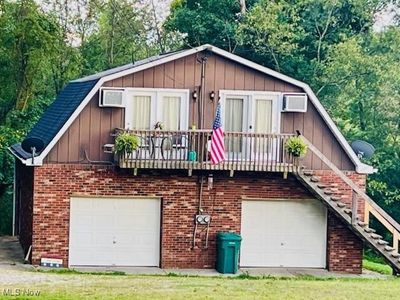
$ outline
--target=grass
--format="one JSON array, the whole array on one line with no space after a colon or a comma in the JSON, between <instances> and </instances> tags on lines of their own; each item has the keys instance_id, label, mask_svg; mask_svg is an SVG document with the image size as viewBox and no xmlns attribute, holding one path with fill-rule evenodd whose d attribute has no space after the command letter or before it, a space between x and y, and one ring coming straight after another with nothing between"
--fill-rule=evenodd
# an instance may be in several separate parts
<instances>
[{"instance_id":1,"label":"grass","mask_svg":"<svg viewBox=\"0 0 400 300\"><path fill-rule=\"evenodd\" d=\"M384 263L374 261L370 259L366 258L364 258L363 261L363 268L367 269L368 270L383 274L387 275L391 275L392 273L392 268L388 265Z\"/></svg>"},{"instance_id":2,"label":"grass","mask_svg":"<svg viewBox=\"0 0 400 300\"><path fill-rule=\"evenodd\" d=\"M125 276L126 274L125 272L119 271L96 272L85 272L74 269L60 268L62 269L44 269L43 268L35 270L35 272L47 273L64 274L70 274L75 275L80 274L93 275L97 275L102 276L100 275L111 276Z\"/></svg>"},{"instance_id":3,"label":"grass","mask_svg":"<svg viewBox=\"0 0 400 300\"><path fill-rule=\"evenodd\" d=\"M0 299L12 299L2 295L4 288L15 289L28 289L32 291L40 290L40 297L14 297L18 299L125 299L183 299L187 300L194 299L323 299L333 299L337 300L346 299L397 299L400 294L400 279L392 277L385 280L352 278L328 279L305 277L285 278L255 277L246 275L235 277L195 277L174 275L168 276L136 276L131 275L121 276L70 274L60 274L48 273L48 282L27 284L9 285L0 285Z\"/></svg>"}]
</instances>

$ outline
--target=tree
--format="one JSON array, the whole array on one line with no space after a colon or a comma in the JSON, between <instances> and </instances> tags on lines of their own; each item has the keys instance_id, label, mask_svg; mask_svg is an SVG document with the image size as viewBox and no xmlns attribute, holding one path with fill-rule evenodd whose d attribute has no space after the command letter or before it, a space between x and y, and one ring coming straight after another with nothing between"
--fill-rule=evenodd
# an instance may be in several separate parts
<instances>
[{"instance_id":1,"label":"tree","mask_svg":"<svg viewBox=\"0 0 400 300\"><path fill-rule=\"evenodd\" d=\"M243 21L238 27L236 34L242 48L251 49L250 53L241 51L252 60L262 61L264 65L271 67L277 71L281 71L281 66L286 58L290 57L293 51L299 47L297 43L299 38L303 31L298 29L299 18L295 16L295 12L291 6L286 3L270 1L262 1L262 3L255 5L245 17Z\"/></svg>"},{"instance_id":2,"label":"tree","mask_svg":"<svg viewBox=\"0 0 400 300\"><path fill-rule=\"evenodd\" d=\"M179 32L184 35L184 39L186 46L193 47L208 43L227 50L234 53L238 43L236 36L236 31L239 23L242 18L241 1L237 0L174 0L171 5L171 13L164 25L167 30ZM247 1L247 8L251 7L255 1Z\"/></svg>"},{"instance_id":3,"label":"tree","mask_svg":"<svg viewBox=\"0 0 400 300\"><path fill-rule=\"evenodd\" d=\"M3 3L0 14L0 25L3 30L0 33L0 83L3 88L0 91L0 99L2 109L0 115L0 123L8 111L15 106L18 110L23 110L27 108L32 97L38 92L43 89L43 80L49 73L46 65L47 57L53 52L54 34L56 31L56 25L50 19L45 17L39 10L37 5L33 1L27 0L23 0L15 2L7 2Z\"/></svg>"},{"instance_id":4,"label":"tree","mask_svg":"<svg viewBox=\"0 0 400 300\"><path fill-rule=\"evenodd\" d=\"M323 85L320 90L320 96L347 138L351 140L360 139L368 141L376 147L376 153L369 162L378 168L378 173L369 176L368 191L376 201L392 214L396 219L400 221L400 210L397 205L400 200L400 179L392 174L398 174L400 167L400 76L398 72L400 65L400 52L395 45L400 42L400 28L393 28L380 33L370 33L339 44L331 49L330 58L324 69L323 76Z\"/></svg>"},{"instance_id":5,"label":"tree","mask_svg":"<svg viewBox=\"0 0 400 300\"><path fill-rule=\"evenodd\" d=\"M281 0L275 1L261 0L249 10L245 17L239 25L237 34L241 42L241 48L252 49L248 51L243 51L243 55L272 68L283 72L296 78L307 82L315 89L319 89L321 84L319 79L326 60L329 59L330 48L348 39L370 31L372 27L376 11L384 8L390 1L339 0L305 0L301 1L289 0Z\"/></svg>"}]
</instances>

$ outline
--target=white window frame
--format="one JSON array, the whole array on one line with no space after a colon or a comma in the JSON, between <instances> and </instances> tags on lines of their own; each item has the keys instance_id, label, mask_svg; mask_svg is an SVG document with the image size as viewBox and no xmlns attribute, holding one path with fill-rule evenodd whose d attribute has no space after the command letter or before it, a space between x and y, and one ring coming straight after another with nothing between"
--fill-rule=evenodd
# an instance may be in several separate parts
<instances>
[{"instance_id":1,"label":"white window frame","mask_svg":"<svg viewBox=\"0 0 400 300\"><path fill-rule=\"evenodd\" d=\"M132 101L133 97L136 96L143 96L147 97L148 95L151 99L150 100L150 124L149 129L152 129L151 125L156 123L153 111L157 110L156 109L156 93L154 92L148 92L144 91L139 93L133 93L130 91L126 91L125 94L125 128L128 129L132 129L130 121L132 121L130 119L133 115L133 107L130 101Z\"/></svg>"},{"instance_id":2,"label":"white window frame","mask_svg":"<svg viewBox=\"0 0 400 300\"><path fill-rule=\"evenodd\" d=\"M264 100L262 99L268 100L272 98L272 133L280 134L281 130L281 114L283 102L283 93L279 92L261 91L255 91L233 90L220 90L219 92L221 104L221 111L222 109L221 119L223 125L225 116L224 111L226 98L233 98L238 97L243 98L245 102L247 97L249 103L245 104L244 111L245 115L243 118L244 126L251 126L251 129L247 128L246 132L254 132L255 124L253 124L255 121L255 112L253 108L253 105L256 99ZM250 116L249 110L252 114ZM273 99L276 98L276 101Z\"/></svg>"},{"instance_id":3,"label":"white window frame","mask_svg":"<svg viewBox=\"0 0 400 300\"><path fill-rule=\"evenodd\" d=\"M150 88L126 88L125 109L125 128L131 129L130 119L129 119L132 114L132 105L130 105L130 99L135 96L151 96L151 103L150 130L161 118L161 107L162 109L161 101L164 96L177 97L181 97L180 116L180 126L179 130L189 130L189 89L172 89Z\"/></svg>"}]
</instances>

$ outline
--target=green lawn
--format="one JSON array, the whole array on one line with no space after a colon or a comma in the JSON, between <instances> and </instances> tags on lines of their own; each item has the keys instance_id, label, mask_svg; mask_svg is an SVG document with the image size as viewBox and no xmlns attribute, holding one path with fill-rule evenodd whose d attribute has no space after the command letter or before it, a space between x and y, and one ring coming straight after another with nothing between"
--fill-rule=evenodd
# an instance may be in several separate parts
<instances>
[{"instance_id":1,"label":"green lawn","mask_svg":"<svg viewBox=\"0 0 400 300\"><path fill-rule=\"evenodd\" d=\"M388 265L384 263L374 261L370 259L365 258L363 261L363 268L367 269L368 270L383 274L390 275L392 274L392 268Z\"/></svg>"},{"instance_id":2,"label":"green lawn","mask_svg":"<svg viewBox=\"0 0 400 300\"><path fill-rule=\"evenodd\" d=\"M399 299L400 291L400 279L392 278L384 280L362 279L342 279L288 278L284 279L272 278L241 278L162 276L119 276L67 274L49 274L54 282L26 285L10 286L0 285L1 295L4 288L13 288L36 290L40 290L40 297L25 297L29 299L162 299L285 299L358 299ZM0 299L10 299L10 296L0 296Z\"/></svg>"}]
</instances>

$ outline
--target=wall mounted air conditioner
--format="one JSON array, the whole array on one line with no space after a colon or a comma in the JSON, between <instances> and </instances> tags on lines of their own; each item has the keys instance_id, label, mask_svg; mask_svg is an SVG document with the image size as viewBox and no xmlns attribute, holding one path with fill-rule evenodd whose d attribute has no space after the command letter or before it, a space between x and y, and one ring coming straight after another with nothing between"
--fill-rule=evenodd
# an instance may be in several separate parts
<instances>
[{"instance_id":1,"label":"wall mounted air conditioner","mask_svg":"<svg viewBox=\"0 0 400 300\"><path fill-rule=\"evenodd\" d=\"M307 94L301 93L291 93L289 94L283 94L283 106L282 111L285 112L306 112L307 110Z\"/></svg>"},{"instance_id":2,"label":"wall mounted air conditioner","mask_svg":"<svg viewBox=\"0 0 400 300\"><path fill-rule=\"evenodd\" d=\"M99 106L102 107L124 107L124 90L122 89L101 89L100 92L100 99Z\"/></svg>"}]
</instances>

